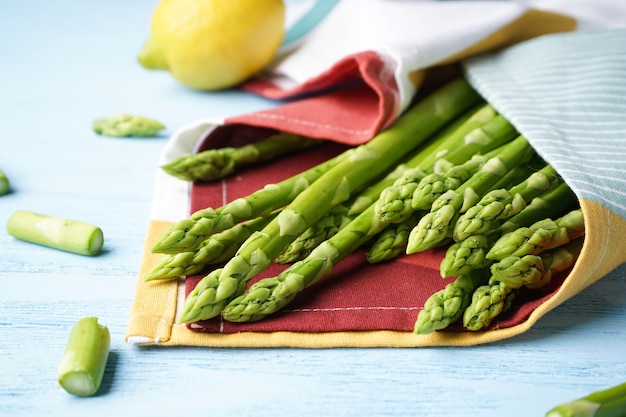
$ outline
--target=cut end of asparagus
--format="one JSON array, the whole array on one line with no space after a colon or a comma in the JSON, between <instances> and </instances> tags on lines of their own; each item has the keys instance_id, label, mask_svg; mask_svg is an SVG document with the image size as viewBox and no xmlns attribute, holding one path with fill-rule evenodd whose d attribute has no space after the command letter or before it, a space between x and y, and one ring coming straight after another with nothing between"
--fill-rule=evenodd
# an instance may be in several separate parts
<instances>
[{"instance_id":1,"label":"cut end of asparagus","mask_svg":"<svg viewBox=\"0 0 626 417\"><path fill-rule=\"evenodd\" d=\"M63 388L64 390L73 395L78 396L91 396L95 394L99 388L97 381L95 381L89 373L81 371L76 371L67 373L59 378L59 383Z\"/></svg>"},{"instance_id":2,"label":"cut end of asparagus","mask_svg":"<svg viewBox=\"0 0 626 417\"><path fill-rule=\"evenodd\" d=\"M83 397L94 395L99 389L104 373L109 353L110 341L110 334L107 327L99 324L97 317L85 317L77 322L72 329L64 354L58 368L58 382L61 387L70 394Z\"/></svg>"}]
</instances>

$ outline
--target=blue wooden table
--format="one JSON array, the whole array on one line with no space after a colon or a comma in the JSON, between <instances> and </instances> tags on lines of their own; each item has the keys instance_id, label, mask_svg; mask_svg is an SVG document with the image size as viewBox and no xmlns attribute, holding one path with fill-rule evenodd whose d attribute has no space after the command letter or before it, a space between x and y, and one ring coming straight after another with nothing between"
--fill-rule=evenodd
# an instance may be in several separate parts
<instances>
[{"instance_id":1,"label":"blue wooden table","mask_svg":"<svg viewBox=\"0 0 626 417\"><path fill-rule=\"evenodd\" d=\"M12 180L13 192L0 198L0 411L0 416L250 416L509 416L542 416L550 407L626 380L626 267L619 268L540 320L534 328L515 338L491 345L465 348L379 349L270 349L144 348L128 345L124 339L150 212L154 179L160 153L173 129L201 118L241 114L277 104L237 91L202 93L185 89L165 73L144 71L136 62L136 54L148 34L149 18L156 1L31 1L5 0L0 3L0 167ZM93 315L110 328L112 339L110 356L100 394L91 398L74 398L56 386L56 370L72 326L79 318ZM103 228L106 241L101 257L83 257L17 241L5 232L6 220L18 208L95 223ZM146 115L162 121L169 128L161 137L146 139L117 139L98 136L91 131L91 120L122 111Z\"/></svg>"}]
</instances>

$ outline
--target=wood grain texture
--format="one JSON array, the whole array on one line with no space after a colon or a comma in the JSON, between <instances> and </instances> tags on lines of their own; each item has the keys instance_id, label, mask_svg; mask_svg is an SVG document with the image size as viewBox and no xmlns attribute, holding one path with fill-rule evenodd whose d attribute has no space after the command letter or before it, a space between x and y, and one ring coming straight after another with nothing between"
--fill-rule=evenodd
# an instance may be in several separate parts
<instances>
[{"instance_id":1,"label":"wood grain texture","mask_svg":"<svg viewBox=\"0 0 626 417\"><path fill-rule=\"evenodd\" d=\"M173 129L201 118L242 114L275 104L237 91L210 94L191 91L177 84L166 74L143 71L136 63L135 55L147 35L148 20L156 1L88 1L26 2L7 0L0 3L0 142L0 167L11 179L14 191L0 198L0 223L4 225L12 212L21 208L89 222L102 226L105 236L104 252L98 257L83 257L18 241L0 231L0 416L208 416L448 416L541 416L552 406L626 380L624 349L626 338L626 267L621 267L541 319L535 327L520 336L498 344L469 348L383 349L232 349L135 347L125 344L124 337L152 201L153 181L161 150ZM56 386L56 370L71 328L80 317L95 315L112 331L111 351L101 392L94 398L73 398ZM168 126L168 132L156 139L119 139L100 137L90 131L91 120L120 111L134 112L156 118Z\"/></svg>"}]
</instances>

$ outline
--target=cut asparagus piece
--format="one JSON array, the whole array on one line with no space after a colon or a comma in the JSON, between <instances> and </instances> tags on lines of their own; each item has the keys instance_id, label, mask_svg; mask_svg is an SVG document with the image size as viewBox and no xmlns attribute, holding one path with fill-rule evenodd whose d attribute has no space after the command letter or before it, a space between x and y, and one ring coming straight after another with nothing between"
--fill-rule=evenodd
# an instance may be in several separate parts
<instances>
[{"instance_id":1,"label":"cut asparagus piece","mask_svg":"<svg viewBox=\"0 0 626 417\"><path fill-rule=\"evenodd\" d=\"M109 117L95 120L92 125L93 129L97 134L113 137L152 137L165 128L161 123L153 119L142 116L124 113L120 113Z\"/></svg>"},{"instance_id":2,"label":"cut asparagus piece","mask_svg":"<svg viewBox=\"0 0 626 417\"><path fill-rule=\"evenodd\" d=\"M55 217L18 209L9 219L7 225L7 232L18 239L37 244L73 253L92 256L99 253L104 243L103 231L98 227L87 223L74 220Z\"/></svg>"},{"instance_id":3,"label":"cut asparagus piece","mask_svg":"<svg viewBox=\"0 0 626 417\"><path fill-rule=\"evenodd\" d=\"M626 415L626 382L606 389L593 392L585 396L573 401L561 404L548 411L545 417L618 417Z\"/></svg>"},{"instance_id":4,"label":"cut asparagus piece","mask_svg":"<svg viewBox=\"0 0 626 417\"><path fill-rule=\"evenodd\" d=\"M10 182L8 178L4 172L0 170L0 195L4 195L10 192Z\"/></svg>"},{"instance_id":5,"label":"cut asparagus piece","mask_svg":"<svg viewBox=\"0 0 626 417\"><path fill-rule=\"evenodd\" d=\"M110 334L107 327L99 324L97 317L86 317L79 320L72 328L63 356L58 367L58 383L69 393L76 396L93 396L100 387L109 354L110 342Z\"/></svg>"},{"instance_id":6,"label":"cut asparagus piece","mask_svg":"<svg viewBox=\"0 0 626 417\"><path fill-rule=\"evenodd\" d=\"M429 137L463 112L478 102L480 98L464 79L458 79L449 83L422 100L400 117L392 126L378 134L368 142L353 149L348 159L328 171L301 193L271 222L262 230L253 234L240 248L236 256L227 262L216 280L215 296L212 302L218 304L228 302L245 291L248 281L266 268L293 240L337 205L347 201L355 190L382 177L406 155L414 150ZM193 321L194 317L185 317L184 321Z\"/></svg>"},{"instance_id":7,"label":"cut asparagus piece","mask_svg":"<svg viewBox=\"0 0 626 417\"><path fill-rule=\"evenodd\" d=\"M184 155L160 167L172 176L188 181L212 181L223 178L234 173L241 168L256 163L267 161L292 152L320 145L323 141L309 138L289 133L278 133L265 139L238 147L227 147L211 149L194 154Z\"/></svg>"}]
</instances>

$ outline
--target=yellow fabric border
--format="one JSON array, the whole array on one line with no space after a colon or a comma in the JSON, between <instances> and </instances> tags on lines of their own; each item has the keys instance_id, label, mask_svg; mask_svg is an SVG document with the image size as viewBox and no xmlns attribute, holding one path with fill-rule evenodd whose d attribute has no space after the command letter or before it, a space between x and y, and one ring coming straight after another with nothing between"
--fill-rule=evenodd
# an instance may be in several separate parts
<instances>
[{"instance_id":1,"label":"yellow fabric border","mask_svg":"<svg viewBox=\"0 0 626 417\"><path fill-rule=\"evenodd\" d=\"M469 346L489 343L513 337L531 328L540 318L596 281L626 261L626 250L619 244L626 233L626 221L600 204L582 199L581 204L586 224L585 244L579 259L557 294L536 309L525 322L511 328L477 332L438 332L428 335L416 335L409 332L388 331L307 333L291 332L275 332L271 333L245 332L234 334L207 334L190 331L183 325L175 323L176 308L180 297L179 291L183 291L180 281L144 282L142 278L152 267L160 255L151 254L149 248L171 223L151 220L144 250L144 257L140 270L126 338L129 343L140 345L229 347L287 347L310 348L355 347L399 347Z\"/></svg>"}]
</instances>

